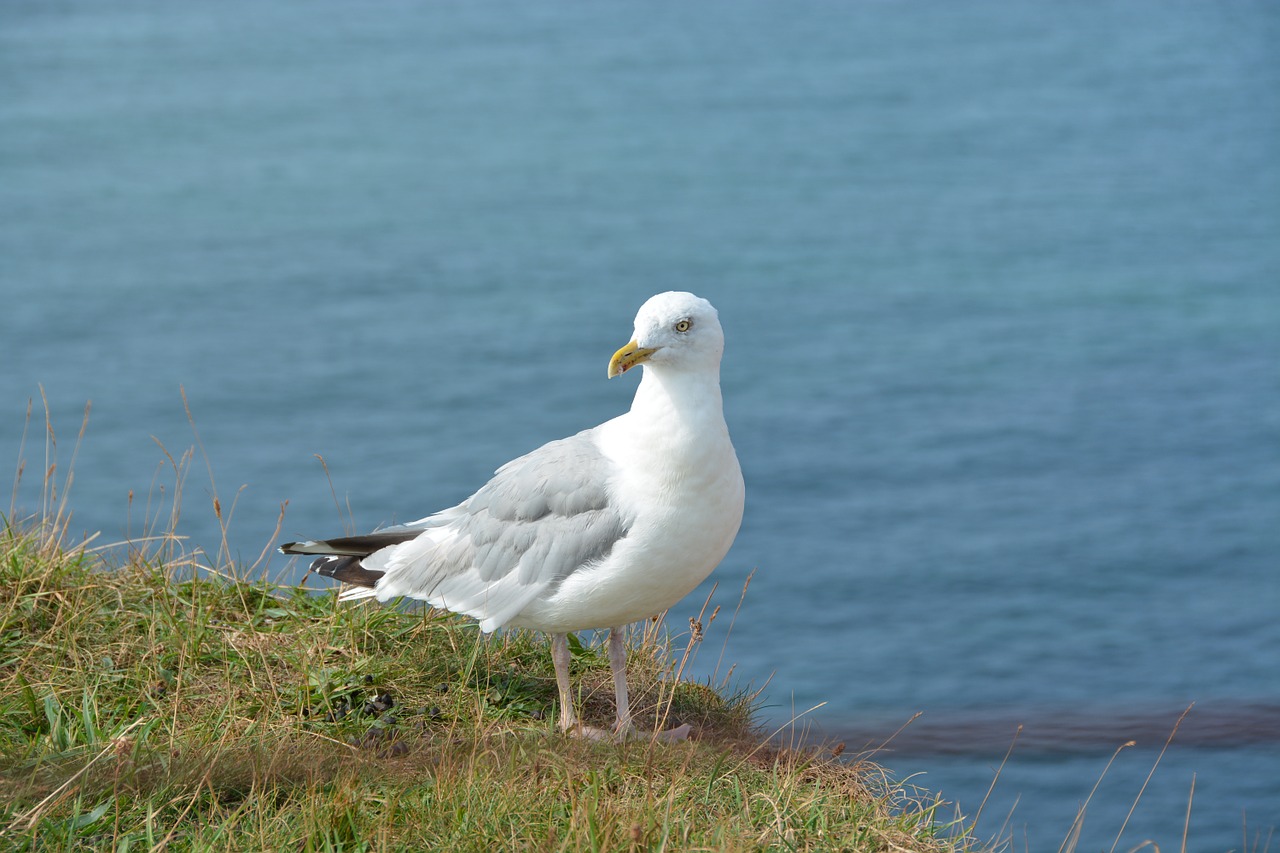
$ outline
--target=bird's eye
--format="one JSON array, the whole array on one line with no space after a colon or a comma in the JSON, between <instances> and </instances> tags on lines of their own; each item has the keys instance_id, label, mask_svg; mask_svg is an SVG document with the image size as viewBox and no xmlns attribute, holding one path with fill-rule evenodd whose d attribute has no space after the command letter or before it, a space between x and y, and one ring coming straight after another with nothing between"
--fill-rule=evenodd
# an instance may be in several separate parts
<instances>
[{"instance_id":1,"label":"bird's eye","mask_svg":"<svg viewBox=\"0 0 1280 853\"><path fill-rule=\"evenodd\" d=\"M678 321L674 326L675 331L682 333L688 332L692 326L692 321L686 318Z\"/></svg>"}]
</instances>

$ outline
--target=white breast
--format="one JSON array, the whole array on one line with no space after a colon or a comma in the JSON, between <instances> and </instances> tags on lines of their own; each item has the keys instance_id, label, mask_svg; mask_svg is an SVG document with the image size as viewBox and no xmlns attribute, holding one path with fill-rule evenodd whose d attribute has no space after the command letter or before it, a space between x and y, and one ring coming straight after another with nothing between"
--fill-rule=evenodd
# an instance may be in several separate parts
<instances>
[{"instance_id":1,"label":"white breast","mask_svg":"<svg viewBox=\"0 0 1280 853\"><path fill-rule=\"evenodd\" d=\"M742 519L744 488L739 466L720 411L718 393L713 405L692 413L684 411L673 421L671 411L633 411L599 427L598 440L603 452L618 463L610 495L633 513L637 521L604 561L570 574L553 594L532 602L510 624L558 632L625 625L665 611L693 590L722 560L734 540Z\"/></svg>"}]
</instances>

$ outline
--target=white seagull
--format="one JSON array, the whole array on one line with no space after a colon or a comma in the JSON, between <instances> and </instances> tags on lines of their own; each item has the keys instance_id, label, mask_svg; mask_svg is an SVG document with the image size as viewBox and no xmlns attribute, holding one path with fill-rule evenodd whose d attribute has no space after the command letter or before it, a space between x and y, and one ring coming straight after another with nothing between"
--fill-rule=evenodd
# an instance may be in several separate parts
<instances>
[{"instance_id":1,"label":"white seagull","mask_svg":"<svg viewBox=\"0 0 1280 853\"><path fill-rule=\"evenodd\" d=\"M668 292L650 297L635 317L633 339L614 354L607 369L610 379L640 364L645 369L629 411L600 425L547 444L500 467L490 481L464 502L414 522L365 535L284 544L282 553L319 556L311 570L349 584L339 599L374 597L382 603L403 596L477 618L484 633L508 626L549 632L560 700L559 728L569 733L624 738L632 729L625 670L624 626L666 611L695 588L723 559L740 528L745 487L723 414L719 372L725 339L713 305L690 293ZM610 628L608 647L616 695L616 723L612 735L583 727L575 715L570 690L568 632ZM687 725L656 736L677 741L690 733Z\"/></svg>"}]
</instances>

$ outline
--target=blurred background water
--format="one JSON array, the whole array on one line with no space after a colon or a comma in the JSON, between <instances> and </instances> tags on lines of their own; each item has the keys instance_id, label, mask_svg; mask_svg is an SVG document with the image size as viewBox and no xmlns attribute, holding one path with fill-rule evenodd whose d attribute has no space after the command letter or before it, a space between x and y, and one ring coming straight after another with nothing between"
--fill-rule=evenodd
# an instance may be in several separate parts
<instances>
[{"instance_id":1,"label":"blurred background water","mask_svg":"<svg viewBox=\"0 0 1280 853\"><path fill-rule=\"evenodd\" d=\"M716 601L732 611L749 571L756 571L731 634L726 613L710 629L694 674L766 686L764 717L779 726L801 713L815 737L870 750L922 712L876 759L975 814L1009 745L1014 746L978 826L1036 851L1058 845L1114 749L1133 737L1089 805L1081 849L1110 846L1181 710L1196 703L1145 792L1120 843L1178 845L1194 778L1189 850L1248 848L1280 824L1280 34L1275 4L931 2L620 4L244 2L193 4L6 1L0 14L0 454L18 464L28 400L46 393L65 468L86 400L94 403L71 494L75 528L113 541L141 533L145 495L171 479L160 445L176 456L195 443L179 390L184 387L224 507L235 501L229 546L250 563L269 543L283 501L287 539L412 519L464 498L502 461L620 412L635 380L604 381L607 356L628 339L635 308L654 291L688 288L717 304L730 341L723 373L727 413L749 487L745 527L718 573ZM201 457L187 480L180 530L193 548L220 546ZM36 412L18 506L34 508L44 459L43 415ZM677 629L699 608L707 586L670 616ZM291 581L299 570L275 556L260 570ZM344 509L337 509L316 453L325 458Z\"/></svg>"}]
</instances>

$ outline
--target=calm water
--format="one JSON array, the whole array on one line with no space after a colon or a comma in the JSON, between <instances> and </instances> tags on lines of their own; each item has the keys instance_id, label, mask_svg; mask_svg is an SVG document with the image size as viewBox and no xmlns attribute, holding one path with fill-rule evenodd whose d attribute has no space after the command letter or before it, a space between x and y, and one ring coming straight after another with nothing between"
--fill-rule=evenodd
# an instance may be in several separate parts
<instances>
[{"instance_id":1,"label":"calm water","mask_svg":"<svg viewBox=\"0 0 1280 853\"><path fill-rule=\"evenodd\" d=\"M1019 725L1025 727L981 817L980 833L1011 835L1017 848L1056 849L1115 747L1133 737L1090 804L1081 849L1108 849L1181 709L1197 703L1145 792L1120 844L1177 848L1194 779L1189 850L1239 849L1280 823L1280 57L1275 4L930 2L623 4L268 4L7 2L0 18L0 455L17 462L27 400L46 389L65 466L85 401L94 403L71 494L77 529L136 536L152 482L173 484L157 441L177 456L194 443L178 388L184 387L224 506L236 500L229 545L251 562L268 542L283 500L287 538L331 534L345 525L315 454L322 454L357 529L415 517L463 498L505 459L620 412L635 380L604 381L604 367L644 297L664 289L691 289L715 302L728 332L725 402L750 492L744 530L720 571L716 601L732 612L748 571L757 570L730 636L725 614L709 632L696 672L767 686L768 717L780 724L803 711L820 736L872 749L918 711L924 715L877 756L897 774L976 811ZM218 547L205 462L197 458L186 481L181 528L193 546ZM36 428L20 503L33 506L44 450ZM275 556L264 571L289 579L290 567Z\"/></svg>"}]
</instances>

